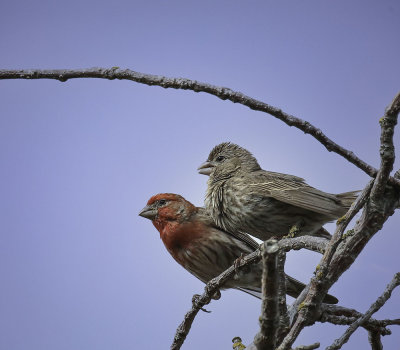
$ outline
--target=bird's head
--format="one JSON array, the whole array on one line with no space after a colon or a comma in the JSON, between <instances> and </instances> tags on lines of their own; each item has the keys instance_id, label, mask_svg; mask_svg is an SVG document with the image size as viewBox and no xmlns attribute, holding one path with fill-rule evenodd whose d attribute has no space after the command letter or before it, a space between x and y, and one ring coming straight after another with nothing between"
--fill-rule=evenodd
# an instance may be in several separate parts
<instances>
[{"instance_id":1,"label":"bird's head","mask_svg":"<svg viewBox=\"0 0 400 350\"><path fill-rule=\"evenodd\" d=\"M176 222L178 223L188 219L196 210L196 207L191 203L179 195L170 193L162 193L153 196L148 200L147 204L139 213L139 215L152 221L153 223L159 231L167 222Z\"/></svg>"},{"instance_id":2,"label":"bird's head","mask_svg":"<svg viewBox=\"0 0 400 350\"><path fill-rule=\"evenodd\" d=\"M225 173L232 170L238 166L247 171L252 171L261 170L260 166L254 156L250 152L243 148L235 144L228 142L224 142L214 147L211 151L206 162L201 165L198 169L198 173L210 176L212 174L217 171L216 168L223 169L219 171Z\"/></svg>"}]
</instances>

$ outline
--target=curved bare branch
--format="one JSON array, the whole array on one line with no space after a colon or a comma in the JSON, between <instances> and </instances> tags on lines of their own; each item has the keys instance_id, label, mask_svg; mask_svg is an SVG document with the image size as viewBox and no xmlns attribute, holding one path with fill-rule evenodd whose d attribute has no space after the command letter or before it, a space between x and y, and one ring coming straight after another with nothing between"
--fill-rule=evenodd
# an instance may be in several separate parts
<instances>
[{"instance_id":1,"label":"curved bare branch","mask_svg":"<svg viewBox=\"0 0 400 350\"><path fill-rule=\"evenodd\" d=\"M351 151L339 145L329 138L319 129L308 122L292 115L284 112L280 109L264 102L252 98L240 92L234 91L228 88L213 85L185 78L172 78L156 75L146 74L127 69L120 69L119 67L105 68L94 67L86 69L68 69L46 70L33 69L17 70L0 70L0 80L9 79L53 79L61 82L65 82L70 79L81 78L92 78L128 80L152 86L154 85L166 88L189 90L196 92L204 92L215 96L223 100L229 100L234 103L238 103L255 110L269 114L289 125L294 127L312 136L322 144L328 151L337 153L372 177L377 176L378 170L361 159ZM400 181L391 177L388 181L400 187Z\"/></svg>"}]
</instances>

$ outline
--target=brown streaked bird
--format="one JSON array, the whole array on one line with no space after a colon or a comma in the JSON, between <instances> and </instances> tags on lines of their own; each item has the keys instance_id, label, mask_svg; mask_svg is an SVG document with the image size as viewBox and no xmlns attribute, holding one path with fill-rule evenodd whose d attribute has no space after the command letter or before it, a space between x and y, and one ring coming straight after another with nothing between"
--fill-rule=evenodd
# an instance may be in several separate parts
<instances>
[{"instance_id":1,"label":"brown streaked bird","mask_svg":"<svg viewBox=\"0 0 400 350\"><path fill-rule=\"evenodd\" d=\"M220 229L215 226L212 219L208 216L204 208L196 207L178 194L164 193L151 197L144 208L140 211L139 215L145 218L150 219L158 231L165 246L174 259L189 272L205 283L217 276L234 264L237 259L252 252L260 245L249 236L241 233L231 234ZM262 264L250 265L247 273L239 272L237 278L227 281L223 288L234 288L248 293L259 298L261 297L261 284ZM293 297L297 297L306 285L291 277L286 275L286 284L287 294ZM337 298L327 294L323 302L334 304L338 302Z\"/></svg>"},{"instance_id":2,"label":"brown streaked bird","mask_svg":"<svg viewBox=\"0 0 400 350\"><path fill-rule=\"evenodd\" d=\"M280 238L290 233L314 235L331 239L330 234L321 226L338 218L345 214L357 196L359 191L348 192L339 194L331 194L321 191L306 184L304 179L296 176L267 171L262 169L253 155L245 149L233 143L225 142L214 147L210 153L207 161L198 168L200 174L210 175L205 200L205 207L217 226L227 231L237 233L247 233L264 240L274 237Z\"/></svg>"}]
</instances>

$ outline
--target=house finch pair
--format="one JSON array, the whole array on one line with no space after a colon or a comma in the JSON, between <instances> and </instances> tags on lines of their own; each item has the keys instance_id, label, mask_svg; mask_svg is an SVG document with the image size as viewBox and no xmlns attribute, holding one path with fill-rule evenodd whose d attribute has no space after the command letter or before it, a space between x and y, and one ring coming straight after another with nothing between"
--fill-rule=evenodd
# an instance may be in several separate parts
<instances>
[{"instance_id":1,"label":"house finch pair","mask_svg":"<svg viewBox=\"0 0 400 350\"><path fill-rule=\"evenodd\" d=\"M237 259L254 251L259 245L250 236L240 233L232 234L216 227L213 221L203 208L196 207L178 194L165 193L152 196L139 215L151 220L159 232L165 246L174 259L188 271L202 281L206 283L233 265ZM251 265L246 273L239 273L237 278L229 280L223 287L238 289L260 298L261 294L261 281L262 267L260 263L255 265ZM286 275L286 284L287 294L296 298L301 292L305 285L293 278ZM337 298L327 294L324 301L328 303L337 303Z\"/></svg>"},{"instance_id":2,"label":"house finch pair","mask_svg":"<svg viewBox=\"0 0 400 350\"><path fill-rule=\"evenodd\" d=\"M250 238L247 233L266 241L272 237L280 238L290 233L307 234L330 238L329 233L323 229L323 225L344 215L357 196L358 191L339 194L329 194L307 185L303 179L299 177L262 170L257 161L250 152L233 143L223 143L213 148L206 162L199 167L199 173L209 176L205 202L205 209L197 208L180 196L173 194L160 194L152 197L139 215L152 220L169 252L179 264L201 280L207 282L229 268L241 254L247 254L258 248L258 244ZM261 265L250 266L251 272L240 275L238 279L227 282L225 288L235 288L259 296L261 285ZM287 275L287 293L296 298L305 285ZM336 303L337 299L327 294L325 302Z\"/></svg>"}]
</instances>

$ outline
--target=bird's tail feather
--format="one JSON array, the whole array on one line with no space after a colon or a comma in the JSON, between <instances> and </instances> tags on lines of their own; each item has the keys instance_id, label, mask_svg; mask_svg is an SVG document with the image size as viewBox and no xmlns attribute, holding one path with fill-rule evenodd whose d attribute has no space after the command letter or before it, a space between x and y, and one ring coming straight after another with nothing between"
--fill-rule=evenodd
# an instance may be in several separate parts
<instances>
[{"instance_id":1,"label":"bird's tail feather","mask_svg":"<svg viewBox=\"0 0 400 350\"><path fill-rule=\"evenodd\" d=\"M325 228L321 227L321 228L317 230L317 231L312 234L312 236L320 237L325 238L329 240L333 237L332 236Z\"/></svg>"},{"instance_id":2,"label":"bird's tail feather","mask_svg":"<svg viewBox=\"0 0 400 350\"><path fill-rule=\"evenodd\" d=\"M294 298L297 298L305 287L305 284L287 275L286 276L286 293ZM332 304L336 304L338 303L338 299L330 294L326 294L323 300L324 303Z\"/></svg>"},{"instance_id":3,"label":"bird's tail feather","mask_svg":"<svg viewBox=\"0 0 400 350\"><path fill-rule=\"evenodd\" d=\"M348 209L358 196L360 192L359 190L357 191L353 191L341 193L336 195L336 196L342 203L344 207L347 207Z\"/></svg>"},{"instance_id":4,"label":"bird's tail feather","mask_svg":"<svg viewBox=\"0 0 400 350\"><path fill-rule=\"evenodd\" d=\"M252 290L239 287L235 288L237 289L253 296L259 299L262 299L262 295L261 291L256 291Z\"/></svg>"},{"instance_id":5,"label":"bird's tail feather","mask_svg":"<svg viewBox=\"0 0 400 350\"><path fill-rule=\"evenodd\" d=\"M305 286L303 283L289 276L285 276L287 277L286 284L286 291L288 295L294 298L298 297ZM260 290L256 290L238 287L235 289L237 289L258 298L258 299L262 299L262 293L260 288ZM333 304L337 304L339 299L327 293L323 300L324 303Z\"/></svg>"}]
</instances>

